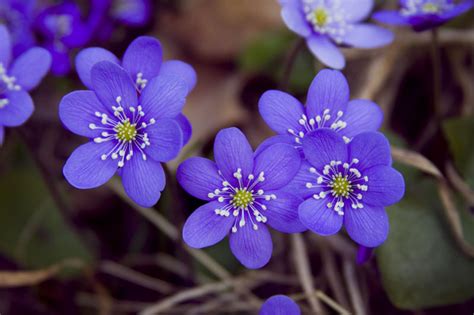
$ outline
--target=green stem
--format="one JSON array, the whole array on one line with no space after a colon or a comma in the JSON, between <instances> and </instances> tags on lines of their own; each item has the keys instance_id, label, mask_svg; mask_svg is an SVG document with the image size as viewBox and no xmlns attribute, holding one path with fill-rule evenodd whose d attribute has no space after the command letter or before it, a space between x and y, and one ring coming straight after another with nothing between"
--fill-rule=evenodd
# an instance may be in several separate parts
<instances>
[{"instance_id":1,"label":"green stem","mask_svg":"<svg viewBox=\"0 0 474 315\"><path fill-rule=\"evenodd\" d=\"M293 46L289 52L284 63L284 68L282 78L280 83L278 87L279 89L284 91L287 90L296 59L299 53L302 49L304 45L305 41L303 38L299 38L293 45Z\"/></svg>"}]
</instances>

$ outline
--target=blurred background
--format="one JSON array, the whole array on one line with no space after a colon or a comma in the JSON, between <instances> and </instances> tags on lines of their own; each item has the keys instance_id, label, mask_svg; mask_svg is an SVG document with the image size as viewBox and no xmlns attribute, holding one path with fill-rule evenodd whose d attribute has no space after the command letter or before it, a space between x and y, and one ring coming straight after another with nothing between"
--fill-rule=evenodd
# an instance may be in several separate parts
<instances>
[{"instance_id":1,"label":"blurred background","mask_svg":"<svg viewBox=\"0 0 474 315\"><path fill-rule=\"evenodd\" d=\"M141 34L155 36L162 42L166 59L179 59L192 64L198 75L198 84L188 98L184 112L193 125L193 137L178 158L168 164L167 188L154 209L139 208L121 194L115 182L94 190L76 190L62 177L62 167L73 149L86 140L63 129L58 117L58 105L62 96L74 90L84 89L73 69L56 68L56 75L50 74L32 94L37 109L29 121L21 127L8 129L0 156L0 314L8 315L136 314L151 307L159 314L256 314L262 301L275 294L285 294L295 298L305 314L312 314L312 303L319 303L324 314L411 314L415 315L472 314L474 309L474 12L470 12L439 29L442 88L439 94L434 93L430 35L397 28L395 42L388 47L374 50L343 49L348 61L345 71L351 90L351 98L369 98L381 106L385 114L383 131L392 141L395 165L405 176L407 191L403 201L388 209L391 227L388 241L375 251L374 257L363 265L356 265L357 246L343 234L324 239L308 232L297 238L274 233L274 254L269 264L259 271L245 270L231 254L226 241L203 251L191 251L181 240L181 228L185 220L201 202L186 194L174 180L176 167L185 158L198 155L211 156L214 136L222 127L239 126L255 146L272 134L258 113L257 102L262 92L281 86L283 74L291 56L296 56L287 86L289 92L304 101L307 89L316 73L323 68L282 22L277 0L229 0L76 1L83 21L98 21L86 42L71 46L66 56L66 64L84 47L101 46L121 57L131 41ZM142 2L146 12L135 22L120 7ZM436 96L443 110L441 121L436 120L431 108ZM377 1L377 8L394 7L397 1ZM38 31L34 36L47 46L47 36ZM10 22L1 10L4 0L0 0L0 21ZM305 290L314 290L308 300Z\"/></svg>"}]
</instances>

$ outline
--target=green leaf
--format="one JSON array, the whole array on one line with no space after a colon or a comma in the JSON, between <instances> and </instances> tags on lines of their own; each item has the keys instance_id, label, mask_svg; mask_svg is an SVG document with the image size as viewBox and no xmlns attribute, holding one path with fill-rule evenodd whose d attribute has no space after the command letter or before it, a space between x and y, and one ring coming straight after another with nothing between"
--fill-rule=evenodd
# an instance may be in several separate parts
<instances>
[{"instance_id":1,"label":"green leaf","mask_svg":"<svg viewBox=\"0 0 474 315\"><path fill-rule=\"evenodd\" d=\"M426 180L411 186L410 194L401 202L388 210L390 220L391 230L387 242L378 249L378 264L381 272L383 285L391 301L398 307L404 309L419 309L463 302L474 295L474 259L469 258L462 253L455 244L442 215L441 204L433 181ZM461 210L467 240L474 243L474 218L464 210Z\"/></svg>"},{"instance_id":2,"label":"green leaf","mask_svg":"<svg viewBox=\"0 0 474 315\"><path fill-rule=\"evenodd\" d=\"M65 259L73 258L78 259L85 263L91 263L92 255L84 245L78 236L65 221L60 212L56 207L38 171L28 163L21 163L21 167L15 167L6 173L2 173L0 180L1 203L0 218L2 225L0 232L0 252L14 260L24 268L43 268L59 262Z\"/></svg>"},{"instance_id":3,"label":"green leaf","mask_svg":"<svg viewBox=\"0 0 474 315\"><path fill-rule=\"evenodd\" d=\"M449 144L450 150L453 156L456 166L461 173L462 177L466 179L469 185L474 188L474 137L471 136L474 135L474 117L469 117L465 118L455 118L447 120L443 124L443 129Z\"/></svg>"}]
</instances>

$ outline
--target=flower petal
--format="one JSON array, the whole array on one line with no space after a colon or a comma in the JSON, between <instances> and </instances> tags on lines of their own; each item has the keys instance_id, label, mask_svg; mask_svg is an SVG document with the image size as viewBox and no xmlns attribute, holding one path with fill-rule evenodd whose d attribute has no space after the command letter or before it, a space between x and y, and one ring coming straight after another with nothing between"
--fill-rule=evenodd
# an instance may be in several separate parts
<instances>
[{"instance_id":1,"label":"flower petal","mask_svg":"<svg viewBox=\"0 0 474 315\"><path fill-rule=\"evenodd\" d=\"M319 129L310 133L303 138L303 151L307 160L318 170L322 170L323 167L332 161L346 161L348 156L347 151L347 147L341 136L337 133L329 129Z\"/></svg>"},{"instance_id":2,"label":"flower petal","mask_svg":"<svg viewBox=\"0 0 474 315\"><path fill-rule=\"evenodd\" d=\"M209 198L208 194L214 192L214 190L222 188L222 179L219 175L217 166L214 161L199 157L193 157L186 160L180 164L177 170L177 179L180 184L188 193L197 198L204 200L210 200L213 198Z\"/></svg>"},{"instance_id":3,"label":"flower petal","mask_svg":"<svg viewBox=\"0 0 474 315\"><path fill-rule=\"evenodd\" d=\"M143 160L141 156L137 154L128 161L126 161L121 173L123 185L126 193L132 200L141 206L146 207L152 207L158 202L162 190L164 189L166 180L164 170L160 163L151 159Z\"/></svg>"},{"instance_id":4,"label":"flower petal","mask_svg":"<svg viewBox=\"0 0 474 315\"><path fill-rule=\"evenodd\" d=\"M351 139L358 134L365 132L373 131L377 131L382 124L383 120L383 113L381 109L378 105L371 101L367 100L358 99L350 101L342 119L344 121L348 124L344 129L340 130L345 136Z\"/></svg>"},{"instance_id":5,"label":"flower petal","mask_svg":"<svg viewBox=\"0 0 474 315\"><path fill-rule=\"evenodd\" d=\"M28 91L36 87L48 72L51 65L51 54L45 49L36 47L28 50L17 58L13 63L11 69L10 74L16 78L16 83L20 85L24 90Z\"/></svg>"},{"instance_id":6,"label":"flower petal","mask_svg":"<svg viewBox=\"0 0 474 315\"><path fill-rule=\"evenodd\" d=\"M360 244L357 252L356 260L357 264L361 265L369 261L373 254L374 248L362 246Z\"/></svg>"},{"instance_id":7,"label":"flower petal","mask_svg":"<svg viewBox=\"0 0 474 315\"><path fill-rule=\"evenodd\" d=\"M5 129L4 127L0 125L0 147L3 144L5 135Z\"/></svg>"},{"instance_id":8,"label":"flower petal","mask_svg":"<svg viewBox=\"0 0 474 315\"><path fill-rule=\"evenodd\" d=\"M382 244L387 239L389 228L389 221L385 209L381 207L376 207L366 206L361 209L353 209L349 207L345 210L344 219L344 225L350 237L359 244L368 247L376 247Z\"/></svg>"},{"instance_id":9,"label":"flower petal","mask_svg":"<svg viewBox=\"0 0 474 315\"><path fill-rule=\"evenodd\" d=\"M79 135L91 138L98 136L101 130L94 130L89 127L90 124L98 121L99 120L95 115L96 111L103 113L108 111L102 103L101 104L96 95L93 91L74 91L63 97L59 105L59 116L62 122L70 131Z\"/></svg>"},{"instance_id":10,"label":"flower petal","mask_svg":"<svg viewBox=\"0 0 474 315\"><path fill-rule=\"evenodd\" d=\"M282 295L275 295L265 301L260 310L259 315L300 315L301 311L298 305L290 298L286 296Z\"/></svg>"},{"instance_id":11,"label":"flower petal","mask_svg":"<svg viewBox=\"0 0 474 315\"><path fill-rule=\"evenodd\" d=\"M298 209L299 205L303 202L303 199L292 194L279 190L281 191L266 191L265 194L274 194L278 197L274 200L264 201L261 202L268 208L261 213L268 219L267 224L277 231L285 233L297 233L305 231L306 227L301 222L299 218Z\"/></svg>"},{"instance_id":12,"label":"flower petal","mask_svg":"<svg viewBox=\"0 0 474 315\"><path fill-rule=\"evenodd\" d=\"M264 181L257 184L256 188L265 190L270 189L279 189L290 182L299 170L301 162L301 158L299 153L292 145L281 143L272 145L255 157L255 162L253 173L257 178L262 171L264 174Z\"/></svg>"},{"instance_id":13,"label":"flower petal","mask_svg":"<svg viewBox=\"0 0 474 315\"><path fill-rule=\"evenodd\" d=\"M262 117L271 129L277 133L284 135L289 135L288 129L292 129L296 132L302 131L303 129L299 122L305 112L302 104L295 98L287 93L275 90L271 90L264 93L259 100L259 110Z\"/></svg>"},{"instance_id":14,"label":"flower petal","mask_svg":"<svg viewBox=\"0 0 474 315\"><path fill-rule=\"evenodd\" d=\"M303 37L308 37L312 31L309 24L306 19L302 11L299 6L295 5L284 5L282 9L281 14L283 20L289 29Z\"/></svg>"},{"instance_id":15,"label":"flower petal","mask_svg":"<svg viewBox=\"0 0 474 315\"><path fill-rule=\"evenodd\" d=\"M191 91L195 87L197 80L197 76L194 68L190 65L184 62L177 60L170 60L164 62L161 66L160 73L158 74L168 76L173 76L177 77L182 80L185 81L188 87L188 91Z\"/></svg>"},{"instance_id":16,"label":"flower petal","mask_svg":"<svg viewBox=\"0 0 474 315\"><path fill-rule=\"evenodd\" d=\"M298 195L304 199L306 199L320 192L322 190L319 188L314 188L316 187L309 188L305 185L308 183L316 183L317 177L316 175L310 172L310 168L312 168L311 164L304 160L301 164L300 169L288 185L284 186L282 189L292 194Z\"/></svg>"},{"instance_id":17,"label":"flower petal","mask_svg":"<svg viewBox=\"0 0 474 315\"><path fill-rule=\"evenodd\" d=\"M323 236L332 235L336 233L341 229L343 222L343 216L338 214L336 211L327 207L328 199L324 198L320 199L309 198L300 205L298 210L300 219L303 225L312 231Z\"/></svg>"},{"instance_id":18,"label":"flower petal","mask_svg":"<svg viewBox=\"0 0 474 315\"><path fill-rule=\"evenodd\" d=\"M409 24L408 19L401 15L398 11L390 10L386 10L384 11L380 11L373 14L372 18L379 22L387 24L396 25L407 25Z\"/></svg>"},{"instance_id":19,"label":"flower petal","mask_svg":"<svg viewBox=\"0 0 474 315\"><path fill-rule=\"evenodd\" d=\"M150 81L143 91L140 98L140 102L147 117L156 119L163 118L175 118L181 111L185 103L187 92L188 94L188 88L185 82L174 77L161 75Z\"/></svg>"},{"instance_id":20,"label":"flower petal","mask_svg":"<svg viewBox=\"0 0 474 315\"><path fill-rule=\"evenodd\" d=\"M231 229L235 219L231 214L229 217L222 216L215 213L215 209L221 209L223 204L217 201L212 201L196 209L187 219L183 228L183 239L188 246L195 248L202 248L214 245L227 236Z\"/></svg>"},{"instance_id":21,"label":"flower petal","mask_svg":"<svg viewBox=\"0 0 474 315\"><path fill-rule=\"evenodd\" d=\"M353 22L358 22L365 19L369 15L372 10L373 6L373 0L345 0L343 5L344 9L347 14L346 21Z\"/></svg>"},{"instance_id":22,"label":"flower petal","mask_svg":"<svg viewBox=\"0 0 474 315\"><path fill-rule=\"evenodd\" d=\"M378 132L367 132L360 134L353 138L349 145L349 154L350 160L355 158L359 160L356 168L361 171L367 168L370 168L379 165L384 165L389 166L392 162L390 144L384 135Z\"/></svg>"},{"instance_id":23,"label":"flower petal","mask_svg":"<svg viewBox=\"0 0 474 315\"><path fill-rule=\"evenodd\" d=\"M368 191L363 192L363 203L375 206L389 206L399 201L403 197L405 190L405 185L403 176L397 171L391 167L387 166L375 166L364 171L363 175L368 177Z\"/></svg>"},{"instance_id":24,"label":"flower petal","mask_svg":"<svg viewBox=\"0 0 474 315\"><path fill-rule=\"evenodd\" d=\"M68 182L73 186L80 189L87 189L99 187L107 182L115 173L117 169L117 161L110 159L102 160L101 156L111 151L114 146L113 140L99 144L90 142L80 146L73 152L67 161L63 169L63 173Z\"/></svg>"},{"instance_id":25,"label":"flower petal","mask_svg":"<svg viewBox=\"0 0 474 315\"><path fill-rule=\"evenodd\" d=\"M312 82L308 91L306 107L307 105L307 111L309 118L314 118L317 116L323 116L323 112L328 109L331 117L325 125L326 127L330 127L331 122L335 120L339 111L345 112L349 101L349 87L346 78L340 71L324 69L319 72Z\"/></svg>"},{"instance_id":26,"label":"flower petal","mask_svg":"<svg viewBox=\"0 0 474 315\"><path fill-rule=\"evenodd\" d=\"M187 118L187 117L182 114L179 114L175 119L182 131L183 135L183 146L187 144L191 138L192 134L192 126L190 122Z\"/></svg>"},{"instance_id":27,"label":"flower petal","mask_svg":"<svg viewBox=\"0 0 474 315\"><path fill-rule=\"evenodd\" d=\"M80 51L76 57L75 62L76 68L78 75L82 82L87 88L92 89L91 72L94 65L101 61L109 61L118 65L120 62L116 56L108 50L98 47L87 48Z\"/></svg>"},{"instance_id":28,"label":"flower petal","mask_svg":"<svg viewBox=\"0 0 474 315\"><path fill-rule=\"evenodd\" d=\"M275 144L282 143L292 145L297 149L298 149L297 145L295 141L295 137L288 135L275 135L277 136L273 136L266 139L259 145L255 151L254 156L256 156L269 147Z\"/></svg>"},{"instance_id":29,"label":"flower petal","mask_svg":"<svg viewBox=\"0 0 474 315\"><path fill-rule=\"evenodd\" d=\"M34 110L34 106L33 101L29 94L24 91L17 91L13 92L7 92L4 97L8 100L8 104L0 109L0 125L11 127L20 125L24 123L32 114Z\"/></svg>"},{"instance_id":30,"label":"flower petal","mask_svg":"<svg viewBox=\"0 0 474 315\"><path fill-rule=\"evenodd\" d=\"M345 60L344 56L334 43L330 39L325 36L321 35L313 35L307 39L307 45L311 52L324 64L334 69L341 69L345 67Z\"/></svg>"},{"instance_id":31,"label":"flower petal","mask_svg":"<svg viewBox=\"0 0 474 315\"><path fill-rule=\"evenodd\" d=\"M166 162L175 158L179 153L182 147L183 137L182 131L177 122L173 119L158 119L154 125L150 125L146 129L151 145L147 147L145 153L155 160L162 162Z\"/></svg>"},{"instance_id":32,"label":"flower petal","mask_svg":"<svg viewBox=\"0 0 474 315\"><path fill-rule=\"evenodd\" d=\"M150 81L159 74L162 61L162 53L163 55L161 44L157 39L149 36L140 36L133 41L128 47L124 55L122 64L134 81L137 77L137 74L141 73L143 78Z\"/></svg>"},{"instance_id":33,"label":"flower petal","mask_svg":"<svg viewBox=\"0 0 474 315\"><path fill-rule=\"evenodd\" d=\"M444 19L451 19L464 13L471 9L474 5L474 1L472 0L465 0L461 2L456 4L447 12L446 12L440 16Z\"/></svg>"},{"instance_id":34,"label":"flower petal","mask_svg":"<svg viewBox=\"0 0 474 315\"><path fill-rule=\"evenodd\" d=\"M5 25L1 24L0 25L0 43L2 43L0 46L0 64L1 62L6 69L9 65L11 60L12 49L11 42L11 38L9 33Z\"/></svg>"},{"instance_id":35,"label":"flower petal","mask_svg":"<svg viewBox=\"0 0 474 315\"><path fill-rule=\"evenodd\" d=\"M130 77L125 70L115 63L108 61L100 61L92 67L91 76L92 86L100 101L108 106L118 106L117 98L120 97L122 106L126 108L131 106L136 107L138 103L136 89L135 91L135 86Z\"/></svg>"},{"instance_id":36,"label":"flower petal","mask_svg":"<svg viewBox=\"0 0 474 315\"><path fill-rule=\"evenodd\" d=\"M241 172L243 178L247 178L248 175L252 173L254 164L253 151L246 137L238 128L232 127L220 131L216 136L214 144L214 155L216 163L224 178L231 183L236 184L238 180L234 177L234 173L240 168Z\"/></svg>"},{"instance_id":37,"label":"flower petal","mask_svg":"<svg viewBox=\"0 0 474 315\"><path fill-rule=\"evenodd\" d=\"M245 225L238 228L237 232L233 233L230 233L229 240L231 250L234 255L240 262L244 266L249 269L258 269L266 265L271 258L273 246L271 236L266 226L260 223L254 223L258 230L255 230L253 225L248 219Z\"/></svg>"},{"instance_id":38,"label":"flower petal","mask_svg":"<svg viewBox=\"0 0 474 315\"><path fill-rule=\"evenodd\" d=\"M356 24L349 30L348 30L343 39L343 42L348 45L359 48L375 48L387 45L394 41L394 34L390 30L377 26L369 24Z\"/></svg>"}]
</instances>

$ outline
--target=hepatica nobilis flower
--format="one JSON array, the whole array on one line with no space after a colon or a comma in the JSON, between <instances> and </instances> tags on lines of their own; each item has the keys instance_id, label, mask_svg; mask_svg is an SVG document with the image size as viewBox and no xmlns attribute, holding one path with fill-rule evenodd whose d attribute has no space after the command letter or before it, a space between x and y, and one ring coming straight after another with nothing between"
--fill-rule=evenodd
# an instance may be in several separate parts
<instances>
[{"instance_id":1,"label":"hepatica nobilis flower","mask_svg":"<svg viewBox=\"0 0 474 315\"><path fill-rule=\"evenodd\" d=\"M45 49L37 47L31 48L13 60L12 53L11 39L9 33L4 25L0 25L0 126L0 144L2 143L4 135L4 126L9 127L18 126L24 123L31 115L34 109L33 101L28 92L38 85L49 70L51 63L51 56Z\"/></svg>"},{"instance_id":2,"label":"hepatica nobilis flower","mask_svg":"<svg viewBox=\"0 0 474 315\"><path fill-rule=\"evenodd\" d=\"M344 76L340 71L326 69L319 72L313 81L308 91L306 106L302 105L296 98L284 92L273 90L265 92L259 100L259 110L261 115L270 128L280 135L268 139L264 144L269 145L276 142L291 143L300 148L304 137L312 131L320 129L330 129L336 132L347 142L360 133L368 131L375 131L380 127L383 120L383 114L380 108L373 102L366 100L349 100L349 86Z\"/></svg>"},{"instance_id":3,"label":"hepatica nobilis flower","mask_svg":"<svg viewBox=\"0 0 474 315\"><path fill-rule=\"evenodd\" d=\"M196 157L186 160L178 167L177 178L182 187L193 196L209 202L193 212L184 225L183 232L184 241L193 248L202 248L216 244L229 234L230 249L242 264L248 268L260 268L270 260L272 251L272 241L267 225L281 232L290 233L305 231L298 219L297 209L302 199L292 194L281 190L295 175L300 165L300 154L289 144L275 144L255 155L247 139L237 127L221 130L217 135L214 144L214 162L204 158Z\"/></svg>"},{"instance_id":4,"label":"hepatica nobilis flower","mask_svg":"<svg viewBox=\"0 0 474 315\"><path fill-rule=\"evenodd\" d=\"M188 93L188 88L185 82L174 77L160 76L151 80L142 92L138 94L134 83L127 72L117 64L107 61L100 61L91 70L91 86L94 91L75 91L65 96L60 103L59 112L61 120L68 129L79 135L91 138L90 142L81 146L74 151L65 164L63 172L70 184L80 189L95 188L107 182L117 171L121 176L125 191L137 204L144 206L152 206L157 202L165 185L165 175L160 163L168 161L176 157L182 147L183 133L175 118L181 111Z\"/></svg>"},{"instance_id":5,"label":"hepatica nobilis flower","mask_svg":"<svg viewBox=\"0 0 474 315\"><path fill-rule=\"evenodd\" d=\"M14 56L17 56L35 45L35 39L32 30L32 24L34 7L36 2L35 0L0 0L0 24L5 24L11 35L11 43Z\"/></svg>"},{"instance_id":6,"label":"hepatica nobilis flower","mask_svg":"<svg viewBox=\"0 0 474 315\"><path fill-rule=\"evenodd\" d=\"M284 295L275 295L265 301L260 310L259 315L300 315L301 311L298 305L290 298Z\"/></svg>"},{"instance_id":7,"label":"hepatica nobilis flower","mask_svg":"<svg viewBox=\"0 0 474 315\"><path fill-rule=\"evenodd\" d=\"M99 47L86 48L79 53L76 59L76 68L79 76L84 85L90 89L93 89L91 75L91 71L94 65L101 61L108 61L123 67L130 77L133 82L138 93L145 89L151 80L159 76L177 78L185 83L189 92L193 89L196 83L196 74L193 68L188 64L179 60L174 60L162 61L163 54L161 44L157 39L147 36L141 36L134 40L127 49L121 61L115 55L109 51ZM191 135L191 126L186 117L178 112L176 119L183 131L184 143L187 143Z\"/></svg>"},{"instance_id":8,"label":"hepatica nobilis flower","mask_svg":"<svg viewBox=\"0 0 474 315\"><path fill-rule=\"evenodd\" d=\"M422 31L439 26L460 15L471 9L474 5L474 1L470 0L455 1L453 0L399 0L400 10L389 10L377 12L373 15L373 18L378 21L386 24L411 26L416 31Z\"/></svg>"},{"instance_id":9,"label":"hepatica nobilis flower","mask_svg":"<svg viewBox=\"0 0 474 315\"><path fill-rule=\"evenodd\" d=\"M402 175L391 167L391 157L389 143L381 133L371 132L359 134L347 145L335 131L320 128L303 138L303 148L307 161L303 162L300 171L286 189L300 193L306 199L299 207L299 216L302 223L309 229L321 235L331 235L337 233L344 225L350 237L357 243L366 247L375 247L384 242L388 234L389 226L388 218L384 208L397 202L401 199L404 193L404 181Z\"/></svg>"},{"instance_id":10,"label":"hepatica nobilis flower","mask_svg":"<svg viewBox=\"0 0 474 315\"><path fill-rule=\"evenodd\" d=\"M292 31L305 38L309 49L320 61L331 68L340 69L345 66L345 59L343 55L336 46L341 45L360 48L374 48L383 46L391 43L393 39L393 35L390 31L374 25L361 22L368 16L372 9L373 5L373 0L279 0L282 6L282 10L281 14L285 23Z\"/></svg>"}]
</instances>

